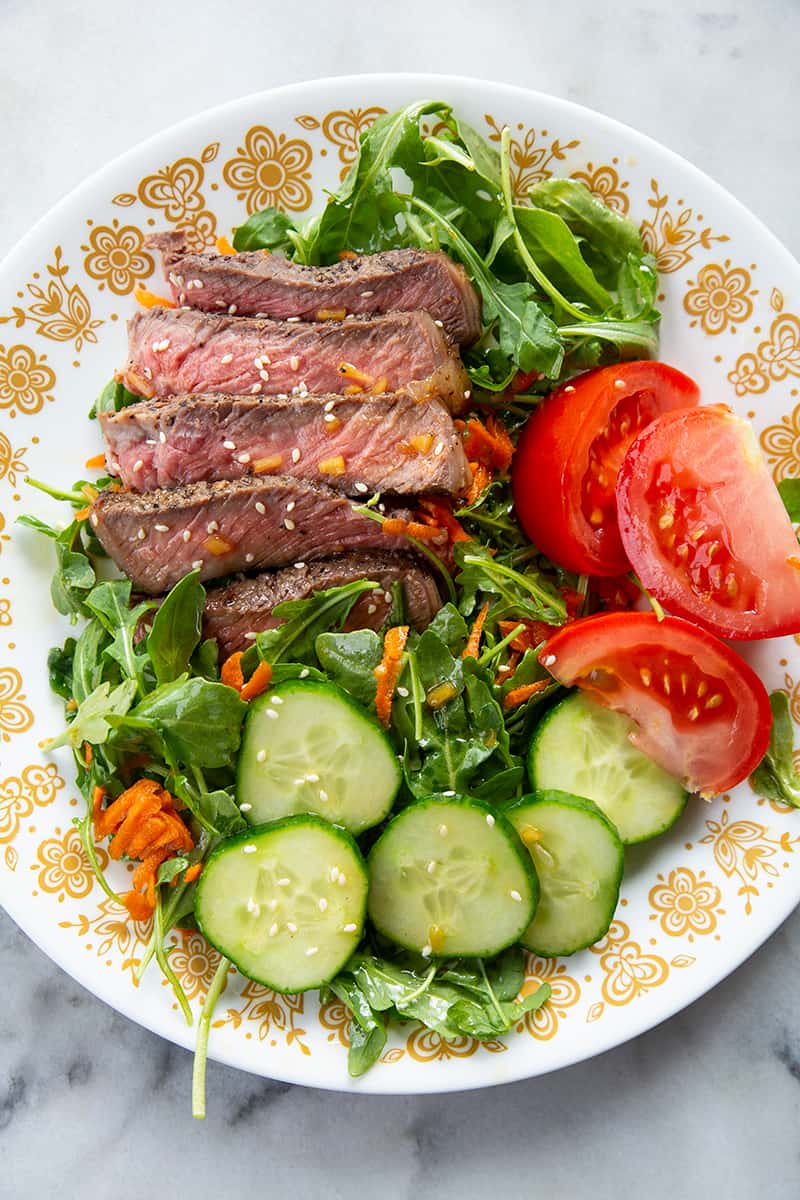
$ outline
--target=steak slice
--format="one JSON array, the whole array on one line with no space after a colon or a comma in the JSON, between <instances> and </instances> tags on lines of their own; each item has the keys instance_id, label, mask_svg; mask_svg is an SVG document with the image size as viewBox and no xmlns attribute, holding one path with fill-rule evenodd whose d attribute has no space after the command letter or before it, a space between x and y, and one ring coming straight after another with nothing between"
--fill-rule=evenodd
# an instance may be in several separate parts
<instances>
[{"instance_id":1,"label":"steak slice","mask_svg":"<svg viewBox=\"0 0 800 1200\"><path fill-rule=\"evenodd\" d=\"M239 315L259 315L277 318L300 317L308 321L317 320L320 311L343 310L343 314L372 314L422 309L441 322L451 340L460 345L474 342L481 332L480 304L463 267L441 252L430 252L407 247L346 259L329 266L304 266L275 254L253 251L227 256L191 250L182 232L169 232L148 236L147 247L161 252L163 268L176 303L211 312L227 311L234 304Z\"/></svg>"},{"instance_id":2,"label":"steak slice","mask_svg":"<svg viewBox=\"0 0 800 1200\"><path fill-rule=\"evenodd\" d=\"M147 397L196 393L284 395L342 393L364 381L382 381L381 391L396 391L404 384L416 383L415 392L440 397L453 412L463 407L468 378L457 353L428 314L420 311L315 323L270 320L156 307L136 314L128 323L130 361L123 376L129 389ZM350 363L356 374L341 373L341 365Z\"/></svg>"},{"instance_id":3,"label":"steak slice","mask_svg":"<svg viewBox=\"0 0 800 1200\"><path fill-rule=\"evenodd\" d=\"M108 467L130 490L141 491L175 487L203 480L234 479L253 474L280 473L324 483L352 496L377 491L400 493L441 492L455 495L469 489L470 473L462 443L449 413L437 399L417 401L411 395L400 393L363 398L335 396L264 400L260 397L219 397L195 396L145 401L99 417L108 446Z\"/></svg>"},{"instance_id":4,"label":"steak slice","mask_svg":"<svg viewBox=\"0 0 800 1200\"><path fill-rule=\"evenodd\" d=\"M281 619L272 615L273 608L284 601L307 598L314 592L364 579L374 580L379 586L377 590L359 598L353 607L344 626L345 631L364 628L380 629L391 610L391 587L397 581L402 581L408 621L418 629L424 629L441 606L441 597L432 575L409 555L376 551L345 553L336 557L238 580L209 590L204 615L204 636L219 639L221 658L248 647L250 640L249 635L281 625Z\"/></svg>"},{"instance_id":5,"label":"steak slice","mask_svg":"<svg viewBox=\"0 0 800 1200\"><path fill-rule=\"evenodd\" d=\"M171 490L158 490L144 495L111 489L101 492L93 504L89 519L103 547L138 590L154 596L166 591L196 566L203 581L244 570L288 565L296 560L314 560L352 548L408 549L406 539L384 535L378 522L356 511L352 502L330 488L289 478L268 476L210 483L198 483ZM395 515L408 516L402 509Z\"/></svg>"}]
</instances>

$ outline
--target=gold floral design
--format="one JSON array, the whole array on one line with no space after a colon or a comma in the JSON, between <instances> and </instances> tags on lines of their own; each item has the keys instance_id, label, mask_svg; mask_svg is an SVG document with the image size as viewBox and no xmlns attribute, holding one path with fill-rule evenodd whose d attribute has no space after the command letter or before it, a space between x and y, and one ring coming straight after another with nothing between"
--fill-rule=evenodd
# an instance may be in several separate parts
<instances>
[{"instance_id":1,"label":"gold floral design","mask_svg":"<svg viewBox=\"0 0 800 1200\"><path fill-rule=\"evenodd\" d=\"M306 1030L296 1024L296 1018L304 1013L304 995L286 995L274 992L248 979L239 995L244 1002L241 1006L228 1009L224 1017L212 1022L214 1028L229 1025L238 1030L246 1021L256 1024L258 1038L262 1041L275 1033L280 1033L288 1045L297 1045L304 1055L308 1056L312 1053L305 1040Z\"/></svg>"},{"instance_id":2,"label":"gold floral design","mask_svg":"<svg viewBox=\"0 0 800 1200\"><path fill-rule=\"evenodd\" d=\"M311 205L312 195L308 182L311 178L310 166L312 158L311 146L303 139L288 139L284 133L276 134L267 126L255 125L248 130L244 138L244 145L237 148L237 155L228 161L223 168L223 179L236 193L238 201L244 201L248 215L269 206L277 206L290 211L304 211Z\"/></svg>"},{"instance_id":3,"label":"gold floral design","mask_svg":"<svg viewBox=\"0 0 800 1200\"><path fill-rule=\"evenodd\" d=\"M170 947L168 958L171 966L189 1000L206 996L220 961L219 953L212 948L201 934L195 931L177 931L178 940Z\"/></svg>"},{"instance_id":4,"label":"gold floral design","mask_svg":"<svg viewBox=\"0 0 800 1200\"><path fill-rule=\"evenodd\" d=\"M522 1021L516 1026L517 1032L527 1031L532 1037L542 1041L550 1040L557 1033L560 1021L568 1015L567 1010L579 1002L581 994L580 983L567 973L566 965L555 959L542 959L533 955L527 955L525 982L522 989L522 996L530 994L546 983L551 987L551 994L544 1005L532 1012L526 1013Z\"/></svg>"},{"instance_id":5,"label":"gold floral design","mask_svg":"<svg viewBox=\"0 0 800 1200\"><path fill-rule=\"evenodd\" d=\"M88 275L99 282L100 291L107 285L115 295L124 296L133 291L137 282L148 278L156 268L153 259L143 248L144 234L133 225L121 225L115 217L110 226L97 226L91 229L87 245L82 245L81 249L85 252L84 267Z\"/></svg>"},{"instance_id":6,"label":"gold floral design","mask_svg":"<svg viewBox=\"0 0 800 1200\"><path fill-rule=\"evenodd\" d=\"M38 358L32 347L20 343L6 347L0 343L0 409L10 409L10 415L15 417L17 412L28 415L38 412L46 401L52 402L54 398L52 392L56 382L55 373L47 363L45 354Z\"/></svg>"},{"instance_id":7,"label":"gold floral design","mask_svg":"<svg viewBox=\"0 0 800 1200\"><path fill-rule=\"evenodd\" d=\"M13 621L11 614L11 604L10 599L2 597L4 598L0 598L0 627L7 627L12 625Z\"/></svg>"},{"instance_id":8,"label":"gold floral design","mask_svg":"<svg viewBox=\"0 0 800 1200\"><path fill-rule=\"evenodd\" d=\"M294 119L304 130L313 131L321 127L324 137L337 148L339 161L343 164L340 170L340 180L343 180L352 164L358 156L361 135L373 124L378 117L386 113L386 109L378 106L374 106L362 109L334 110L328 113L321 122L312 115L304 114Z\"/></svg>"},{"instance_id":9,"label":"gold floral design","mask_svg":"<svg viewBox=\"0 0 800 1200\"><path fill-rule=\"evenodd\" d=\"M104 959L111 965L110 955L120 956L122 970L129 973L134 987L139 985L135 974L141 962L141 955L149 942L152 922L135 922L130 919L127 909L116 901L106 897L99 903L96 915L79 914L76 921L65 920L58 923L60 928L76 930L78 937L87 939L84 947L90 952L94 951L98 958Z\"/></svg>"},{"instance_id":10,"label":"gold floral design","mask_svg":"<svg viewBox=\"0 0 800 1200\"><path fill-rule=\"evenodd\" d=\"M640 944L630 937L630 928L622 920L614 920L604 940L591 947L591 951L600 956L600 965L605 974L600 990L606 1002L615 1006L623 1006L664 983L669 976L669 964L658 955L644 953Z\"/></svg>"},{"instance_id":11,"label":"gold floral design","mask_svg":"<svg viewBox=\"0 0 800 1200\"><path fill-rule=\"evenodd\" d=\"M35 807L45 807L52 803L58 791L64 788L64 781L58 774L54 763L43 766L34 764L25 767L19 776L11 776L0 782L0 843L10 844L18 833L21 821L30 816Z\"/></svg>"},{"instance_id":12,"label":"gold floral design","mask_svg":"<svg viewBox=\"0 0 800 1200\"><path fill-rule=\"evenodd\" d=\"M671 273L679 270L692 260L694 251L699 248L709 250L713 242L728 242L728 235L714 235L710 227L700 228L704 218L680 199L676 200L674 210L669 208L670 199L668 194L661 194L657 180L653 179L651 183L652 196L648 198L648 205L653 211L650 217L642 221L640 231L644 245L656 258L659 271L663 273Z\"/></svg>"},{"instance_id":13,"label":"gold floral design","mask_svg":"<svg viewBox=\"0 0 800 1200\"><path fill-rule=\"evenodd\" d=\"M526 128L522 122L515 126L519 137L511 135L509 149L512 187L516 200L526 200L529 189L536 183L551 176L553 172L551 168L554 163L563 161L566 157L566 152L579 146L579 140L575 139L562 144L558 138L548 144L537 145L537 138L545 139L549 136L547 130L536 131L532 128ZM484 119L490 130L488 137L491 142L499 143L504 125L497 122L491 114L485 114Z\"/></svg>"},{"instance_id":14,"label":"gold floral design","mask_svg":"<svg viewBox=\"0 0 800 1200\"><path fill-rule=\"evenodd\" d=\"M27 446L14 450L10 441L6 435L0 431L0 480L6 477L12 487L16 487L18 475L23 476L28 473L28 468L25 462L25 455L27 451Z\"/></svg>"},{"instance_id":15,"label":"gold floral design","mask_svg":"<svg viewBox=\"0 0 800 1200\"><path fill-rule=\"evenodd\" d=\"M205 147L198 159L187 156L178 159L161 170L145 177L139 183L136 194L121 193L114 197L113 203L126 208L138 200L147 207L159 212L178 229L184 232L191 249L201 250L206 246L213 245L216 237L216 217L207 207L202 188L205 176L204 165L215 159L220 145L214 142Z\"/></svg>"},{"instance_id":16,"label":"gold floral design","mask_svg":"<svg viewBox=\"0 0 800 1200\"><path fill-rule=\"evenodd\" d=\"M24 732L33 725L34 715L24 702L26 697L22 690L22 679L20 674L14 667L0 668L0 736L4 742L8 742L11 736Z\"/></svg>"},{"instance_id":17,"label":"gold floral design","mask_svg":"<svg viewBox=\"0 0 800 1200\"><path fill-rule=\"evenodd\" d=\"M62 260L62 246L56 246L53 253L53 262L45 267L49 278L44 287L39 283L40 273L34 272L33 281L26 283L26 289L32 299L27 305L27 310L21 306L14 306L10 316L0 316L0 325L13 320L18 329L28 321L33 323L37 334L58 342L73 342L78 353L85 343L97 343L96 329L104 323L101 319L92 317L91 306L79 284L67 284L66 279L70 269ZM55 377L48 366L49 383L33 389L34 393L46 391L54 385ZM37 411L42 406L39 402L35 408L23 408L22 411Z\"/></svg>"},{"instance_id":18,"label":"gold floral design","mask_svg":"<svg viewBox=\"0 0 800 1200\"><path fill-rule=\"evenodd\" d=\"M10 535L4 532L6 523L5 518L1 512L0 515L0 554L2 554L3 543L10 541Z\"/></svg>"},{"instance_id":19,"label":"gold floral design","mask_svg":"<svg viewBox=\"0 0 800 1200\"><path fill-rule=\"evenodd\" d=\"M798 404L790 415L784 416L780 424L768 426L760 434L760 443L773 470L773 476L776 483L787 478L797 478L800 474L800 404Z\"/></svg>"},{"instance_id":20,"label":"gold floral design","mask_svg":"<svg viewBox=\"0 0 800 1200\"><path fill-rule=\"evenodd\" d=\"M741 397L750 394L762 394L769 388L769 379L756 355L749 351L740 355L733 370L727 376L729 382L733 385L736 395Z\"/></svg>"},{"instance_id":21,"label":"gold floral design","mask_svg":"<svg viewBox=\"0 0 800 1200\"><path fill-rule=\"evenodd\" d=\"M705 820L708 833L699 839L702 844L712 844L715 861L726 877L740 881L737 895L745 897L745 913L749 916L752 912L752 899L760 895L759 882L766 876L768 887L780 874L780 857L793 854L800 841L800 833L794 838L788 830L780 834L757 822L746 820L730 821L727 809L723 809L719 820Z\"/></svg>"},{"instance_id":22,"label":"gold floral design","mask_svg":"<svg viewBox=\"0 0 800 1200\"><path fill-rule=\"evenodd\" d=\"M56 827L54 831L56 836L44 840L37 849L37 864L33 864L31 869L38 872L38 886L41 891L57 895L60 903L67 895L75 899L82 899L92 890L94 878L91 866L86 856L78 830L71 825L62 838L60 828ZM96 850L99 866L103 869L107 865L108 856L99 846Z\"/></svg>"},{"instance_id":23,"label":"gold floral design","mask_svg":"<svg viewBox=\"0 0 800 1200\"><path fill-rule=\"evenodd\" d=\"M320 1005L318 1015L320 1024L328 1031L327 1042L337 1041L342 1047L349 1047L349 1029L351 1017L349 1009L337 998Z\"/></svg>"},{"instance_id":24,"label":"gold floral design","mask_svg":"<svg viewBox=\"0 0 800 1200\"><path fill-rule=\"evenodd\" d=\"M663 932L672 937L687 936L691 943L695 935L708 935L716 929L718 916L724 915L724 910L719 907L722 899L720 889L705 877L705 872L701 870L697 876L690 868L680 867L671 871L667 878L660 872L657 876L658 882L649 892L649 903L657 911L649 916L651 920L659 920Z\"/></svg>"},{"instance_id":25,"label":"gold floral design","mask_svg":"<svg viewBox=\"0 0 800 1200\"><path fill-rule=\"evenodd\" d=\"M472 1057L480 1048L492 1053L502 1053L508 1049L507 1045L499 1040L481 1041L465 1035L448 1040L435 1031L418 1025L409 1035L406 1042L406 1049L411 1058L420 1063L426 1063L455 1058Z\"/></svg>"},{"instance_id":26,"label":"gold floral design","mask_svg":"<svg viewBox=\"0 0 800 1200\"><path fill-rule=\"evenodd\" d=\"M751 288L751 275L745 268L732 268L729 259L722 264L711 263L703 266L698 273L696 285L692 279L688 281L689 288L683 300L683 306L687 313L695 318L690 324L693 328L699 321L704 333L711 335L720 334L749 319L753 311L753 296L757 295L757 290Z\"/></svg>"},{"instance_id":27,"label":"gold floral design","mask_svg":"<svg viewBox=\"0 0 800 1200\"><path fill-rule=\"evenodd\" d=\"M629 181L621 179L616 167L619 159L613 159L614 165L609 164L594 166L591 162L587 163L585 169L572 172L570 178L580 181L600 200L612 209L624 215L629 212L630 201L626 190L629 186Z\"/></svg>"}]
</instances>

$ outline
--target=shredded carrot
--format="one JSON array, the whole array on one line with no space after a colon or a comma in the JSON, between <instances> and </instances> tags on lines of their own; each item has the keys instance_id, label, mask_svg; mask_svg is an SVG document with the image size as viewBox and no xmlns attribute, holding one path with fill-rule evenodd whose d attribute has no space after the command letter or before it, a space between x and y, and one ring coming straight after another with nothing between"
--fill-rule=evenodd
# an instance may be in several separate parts
<instances>
[{"instance_id":1,"label":"shredded carrot","mask_svg":"<svg viewBox=\"0 0 800 1200\"><path fill-rule=\"evenodd\" d=\"M521 625L525 626L512 641L510 645L513 650L523 653L527 650L534 649L548 638L557 627L540 621L526 619L521 621L507 620L498 621L498 628L503 637L507 636L516 628Z\"/></svg>"},{"instance_id":2,"label":"shredded carrot","mask_svg":"<svg viewBox=\"0 0 800 1200\"><path fill-rule=\"evenodd\" d=\"M390 721L393 696L401 672L402 658L409 633L409 626L396 626L387 630L384 640L383 658L373 672L377 681L376 697L375 701L377 715L382 724L388 728Z\"/></svg>"},{"instance_id":3,"label":"shredded carrot","mask_svg":"<svg viewBox=\"0 0 800 1200\"><path fill-rule=\"evenodd\" d=\"M75 511L74 516L75 520L79 522L85 521L88 517L91 511L91 504L89 504Z\"/></svg>"},{"instance_id":4,"label":"shredded carrot","mask_svg":"<svg viewBox=\"0 0 800 1200\"><path fill-rule=\"evenodd\" d=\"M187 868L184 876L185 882L190 883L197 879L201 872L203 865L200 861Z\"/></svg>"},{"instance_id":5,"label":"shredded carrot","mask_svg":"<svg viewBox=\"0 0 800 1200\"><path fill-rule=\"evenodd\" d=\"M347 361L342 361L338 367L338 371L341 375L359 385L363 388L371 388L375 382L373 377L362 371Z\"/></svg>"},{"instance_id":6,"label":"shredded carrot","mask_svg":"<svg viewBox=\"0 0 800 1200\"><path fill-rule=\"evenodd\" d=\"M426 498L421 501L422 507L441 529L445 530L451 543L470 540L468 535L459 522L453 515L451 505L443 501Z\"/></svg>"},{"instance_id":7,"label":"shredded carrot","mask_svg":"<svg viewBox=\"0 0 800 1200\"><path fill-rule=\"evenodd\" d=\"M267 473L277 469L281 467L283 463L283 456L280 454L273 455L255 459L252 464L253 473L257 475Z\"/></svg>"},{"instance_id":8,"label":"shredded carrot","mask_svg":"<svg viewBox=\"0 0 800 1200\"><path fill-rule=\"evenodd\" d=\"M227 237L223 236L219 236L216 240L216 248L219 254L222 255L232 256L236 255L236 251L234 247Z\"/></svg>"},{"instance_id":9,"label":"shredded carrot","mask_svg":"<svg viewBox=\"0 0 800 1200\"><path fill-rule=\"evenodd\" d=\"M484 625L490 606L488 601L485 602L472 626L467 643L461 658L471 657L477 659L479 655L479 648Z\"/></svg>"},{"instance_id":10,"label":"shredded carrot","mask_svg":"<svg viewBox=\"0 0 800 1200\"><path fill-rule=\"evenodd\" d=\"M223 537L212 533L203 543L204 547L213 555L217 557L227 554L233 549L233 544Z\"/></svg>"},{"instance_id":11,"label":"shredded carrot","mask_svg":"<svg viewBox=\"0 0 800 1200\"><path fill-rule=\"evenodd\" d=\"M492 473L488 467L481 462L470 462L469 464L472 474L472 481L465 500L469 504L473 503L482 494L485 489L492 481Z\"/></svg>"},{"instance_id":12,"label":"shredded carrot","mask_svg":"<svg viewBox=\"0 0 800 1200\"><path fill-rule=\"evenodd\" d=\"M532 696L544 690L551 685L552 680L548 679L535 682L515 688L508 692L503 699L503 705L504 709L509 710L528 700Z\"/></svg>"},{"instance_id":13,"label":"shredded carrot","mask_svg":"<svg viewBox=\"0 0 800 1200\"><path fill-rule=\"evenodd\" d=\"M443 539L443 531L439 526L406 520L402 518L386 518L382 524L382 533L388 536L402 536L413 537L422 541L434 541Z\"/></svg>"},{"instance_id":14,"label":"shredded carrot","mask_svg":"<svg viewBox=\"0 0 800 1200\"><path fill-rule=\"evenodd\" d=\"M179 802L156 781L144 778L133 784L106 808L102 809L103 790L97 787L93 795L93 820L94 836L97 841L110 836L109 853L117 861L124 856L139 860L139 865L133 873L131 889L122 899L130 915L136 920L144 920L154 912L156 901L156 878L158 869L163 862L177 854L187 852L195 847L190 831L178 814Z\"/></svg>"},{"instance_id":15,"label":"shredded carrot","mask_svg":"<svg viewBox=\"0 0 800 1200\"><path fill-rule=\"evenodd\" d=\"M261 660L250 678L239 691L241 699L248 702L264 692L268 687L272 678L272 669L270 663Z\"/></svg>"},{"instance_id":16,"label":"shredded carrot","mask_svg":"<svg viewBox=\"0 0 800 1200\"><path fill-rule=\"evenodd\" d=\"M167 308L175 308L176 304L172 299L158 295L147 289L141 286L136 286L134 293L134 297L137 303L146 308L151 308L159 306Z\"/></svg>"},{"instance_id":17,"label":"shredded carrot","mask_svg":"<svg viewBox=\"0 0 800 1200\"><path fill-rule=\"evenodd\" d=\"M84 764L88 767L90 767L93 761L93 748L89 742L84 742L83 747Z\"/></svg>"},{"instance_id":18,"label":"shredded carrot","mask_svg":"<svg viewBox=\"0 0 800 1200\"><path fill-rule=\"evenodd\" d=\"M97 499L99 492L97 488L90 484L84 484L80 490L89 502L92 503Z\"/></svg>"},{"instance_id":19,"label":"shredded carrot","mask_svg":"<svg viewBox=\"0 0 800 1200\"><path fill-rule=\"evenodd\" d=\"M241 660L243 656L243 652L239 651L230 655L222 665L220 677L222 683L240 692L244 684L244 679L241 664Z\"/></svg>"},{"instance_id":20,"label":"shredded carrot","mask_svg":"<svg viewBox=\"0 0 800 1200\"><path fill-rule=\"evenodd\" d=\"M343 455L338 455L330 458L320 460L318 464L318 469L321 474L335 476L339 476L344 474L346 470L346 463Z\"/></svg>"},{"instance_id":21,"label":"shredded carrot","mask_svg":"<svg viewBox=\"0 0 800 1200\"><path fill-rule=\"evenodd\" d=\"M340 260L356 259L359 256L352 250L345 249L338 252L338 256Z\"/></svg>"},{"instance_id":22,"label":"shredded carrot","mask_svg":"<svg viewBox=\"0 0 800 1200\"><path fill-rule=\"evenodd\" d=\"M464 448L469 460L479 462L491 470L503 471L509 467L514 451L514 447L505 427L497 417L490 415L485 424L477 418L472 418L467 422Z\"/></svg>"},{"instance_id":23,"label":"shredded carrot","mask_svg":"<svg viewBox=\"0 0 800 1200\"><path fill-rule=\"evenodd\" d=\"M106 457L104 453L100 453L87 459L84 464L86 469L100 469L104 467L106 462Z\"/></svg>"}]
</instances>

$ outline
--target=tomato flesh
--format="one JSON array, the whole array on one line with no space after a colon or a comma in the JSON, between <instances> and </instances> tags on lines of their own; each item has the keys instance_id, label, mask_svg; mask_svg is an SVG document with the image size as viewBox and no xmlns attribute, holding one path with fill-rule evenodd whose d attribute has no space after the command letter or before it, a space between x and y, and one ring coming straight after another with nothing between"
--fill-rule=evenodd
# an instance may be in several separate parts
<instances>
[{"instance_id":1,"label":"tomato flesh","mask_svg":"<svg viewBox=\"0 0 800 1200\"><path fill-rule=\"evenodd\" d=\"M735 652L712 635L679 618L667 617L660 622L653 613L628 612L603 614L573 622L550 638L540 652L540 662L560 683L581 688L593 701L629 716L639 727L630 739L641 750L670 773L683 780L688 789L709 796L729 789L746 779L762 759L769 741L771 713L767 692L757 675Z\"/></svg>"},{"instance_id":2,"label":"tomato flesh","mask_svg":"<svg viewBox=\"0 0 800 1200\"><path fill-rule=\"evenodd\" d=\"M789 519L748 425L723 406L709 406L661 415L633 442L620 472L617 487L620 532L627 554L644 587L671 611L684 615L723 637L747 640L800 632L800 550Z\"/></svg>"},{"instance_id":3,"label":"tomato flesh","mask_svg":"<svg viewBox=\"0 0 800 1200\"><path fill-rule=\"evenodd\" d=\"M617 476L627 451L639 433L663 412L699 403L699 390L691 379L665 364L647 361L627 363L591 371L556 389L534 412L523 431L513 460L512 485L517 516L526 532L537 547L558 564L577 573L604 576L621 574L630 569L617 524L616 490Z\"/></svg>"}]
</instances>

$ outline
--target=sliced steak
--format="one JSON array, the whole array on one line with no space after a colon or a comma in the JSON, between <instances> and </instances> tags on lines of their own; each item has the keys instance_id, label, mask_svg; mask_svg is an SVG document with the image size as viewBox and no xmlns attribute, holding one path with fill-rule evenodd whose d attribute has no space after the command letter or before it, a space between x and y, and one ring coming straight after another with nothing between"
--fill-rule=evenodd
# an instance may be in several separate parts
<instances>
[{"instance_id":1,"label":"sliced steak","mask_svg":"<svg viewBox=\"0 0 800 1200\"><path fill-rule=\"evenodd\" d=\"M139 591L155 595L166 591L196 566L203 581L248 569L256 570L329 556L350 548L408 549L406 539L384 535L378 522L358 512L349 500L329 488L289 478L267 476L212 483L199 483L172 490L158 490L144 495L112 490L102 491L93 504L89 519L106 551ZM402 509L396 515L409 516Z\"/></svg>"},{"instance_id":2,"label":"sliced steak","mask_svg":"<svg viewBox=\"0 0 800 1200\"><path fill-rule=\"evenodd\" d=\"M277 318L300 317L310 322L329 311L363 315L423 309L442 324L451 340L462 345L475 341L481 332L480 305L464 269L443 253L404 248L346 259L329 266L304 266L275 254L253 251L230 256L194 252L180 231L151 235L147 240L148 247L161 252L163 268L176 303L211 312L227 311L234 304L239 315L257 315Z\"/></svg>"},{"instance_id":3,"label":"sliced steak","mask_svg":"<svg viewBox=\"0 0 800 1200\"><path fill-rule=\"evenodd\" d=\"M453 412L463 407L468 378L458 355L429 315L423 311L309 323L207 314L195 310L154 308L136 314L128 323L130 361L123 378L130 389L146 397L201 393L245 395L341 394L363 382L368 391L370 381L381 381L380 391L396 391L403 385L416 383L415 393L439 396ZM342 373L343 363L353 368Z\"/></svg>"},{"instance_id":4,"label":"sliced steak","mask_svg":"<svg viewBox=\"0 0 800 1200\"><path fill-rule=\"evenodd\" d=\"M273 473L325 483L351 496L377 491L411 494L423 492L458 494L470 488L470 472L463 446L449 413L438 400L416 400L408 394L398 393L365 398L334 396L266 400L260 397L180 397L142 402L100 418L108 446L108 467L130 490L145 491L197 482Z\"/></svg>"},{"instance_id":5,"label":"sliced steak","mask_svg":"<svg viewBox=\"0 0 800 1200\"><path fill-rule=\"evenodd\" d=\"M221 659L250 645L249 635L280 625L281 619L272 615L273 609L283 601L306 598L314 592L364 579L374 580L379 586L376 590L360 598L353 607L344 626L345 630L382 627L391 608L391 587L397 580L402 581L408 621L419 629L424 629L441 606L441 597L432 575L409 555L375 551L346 553L336 557L238 580L209 590L204 614L204 636L219 639Z\"/></svg>"}]
</instances>

